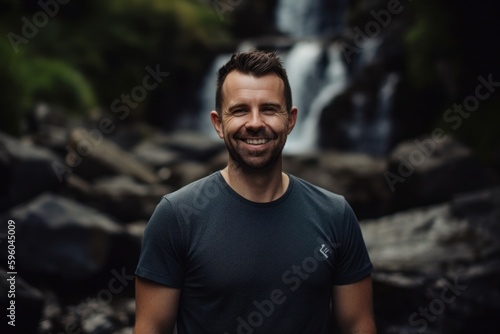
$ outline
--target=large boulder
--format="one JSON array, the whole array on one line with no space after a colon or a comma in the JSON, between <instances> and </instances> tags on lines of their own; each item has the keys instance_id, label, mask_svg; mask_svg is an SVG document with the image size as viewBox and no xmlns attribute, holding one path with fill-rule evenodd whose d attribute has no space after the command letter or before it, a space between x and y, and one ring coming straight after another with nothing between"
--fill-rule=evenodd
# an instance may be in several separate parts
<instances>
[{"instance_id":1,"label":"large boulder","mask_svg":"<svg viewBox=\"0 0 500 334\"><path fill-rule=\"evenodd\" d=\"M45 191L56 190L62 185L62 179L59 179L54 169L54 164L60 163L59 157L49 150L35 145L28 141L15 139L9 136L0 133L0 212L8 209L16 205L32 198Z\"/></svg>"},{"instance_id":2,"label":"large boulder","mask_svg":"<svg viewBox=\"0 0 500 334\"><path fill-rule=\"evenodd\" d=\"M205 161L213 157L218 153L226 149L222 140L214 140L210 137L196 132L181 131L183 132L178 132L168 135L158 134L154 139L156 143L172 151L176 152L184 158L184 159L200 161Z\"/></svg>"},{"instance_id":3,"label":"large boulder","mask_svg":"<svg viewBox=\"0 0 500 334\"><path fill-rule=\"evenodd\" d=\"M381 327L392 333L470 333L474 332L493 333L500 324L497 312L500 307L500 287L497 282L500 275L500 187L459 196L450 202L434 206L409 210L374 220L361 221L362 230L369 253L374 265L375 309ZM388 330L390 324L395 331Z\"/></svg>"},{"instance_id":4,"label":"large boulder","mask_svg":"<svg viewBox=\"0 0 500 334\"><path fill-rule=\"evenodd\" d=\"M71 132L70 139L70 149L66 157L67 167L83 177L89 180L105 176L123 174L134 178L143 183L150 184L158 183L162 180L159 177L151 167L141 162L132 154L119 147L118 145L103 137L102 133L96 132L96 129L90 131L80 128L76 128Z\"/></svg>"},{"instance_id":5,"label":"large boulder","mask_svg":"<svg viewBox=\"0 0 500 334\"><path fill-rule=\"evenodd\" d=\"M168 167L180 160L179 154L163 147L151 141L143 141L137 145L132 149L132 153L142 162L157 169Z\"/></svg>"},{"instance_id":6,"label":"large boulder","mask_svg":"<svg viewBox=\"0 0 500 334\"><path fill-rule=\"evenodd\" d=\"M475 156L472 151L448 135L444 134L441 129L436 129L432 134L400 143L392 152L389 159L389 168L384 173L387 185L394 194L395 206L396 210L439 203L451 199L454 194L476 190L493 185L499 181L497 175Z\"/></svg>"},{"instance_id":7,"label":"large boulder","mask_svg":"<svg viewBox=\"0 0 500 334\"><path fill-rule=\"evenodd\" d=\"M140 250L140 240L126 232L125 228L107 216L92 208L62 197L48 193L44 193L28 203L20 205L12 209L3 219L10 219L16 222L16 261L19 271L48 281L53 278L55 282L61 279L67 282L89 280L104 272L112 266L126 265L128 269L136 264ZM0 229L0 234L7 232L6 224L1 224ZM0 257L3 263L6 259L6 252L1 252Z\"/></svg>"},{"instance_id":8,"label":"large boulder","mask_svg":"<svg viewBox=\"0 0 500 334\"><path fill-rule=\"evenodd\" d=\"M172 191L174 188L161 184L141 184L130 177L125 175L105 177L97 179L93 182L89 182L75 175L69 175L66 180L66 185L63 194L69 197L74 198L94 208L113 216L121 222L126 223L143 219L149 219L162 196Z\"/></svg>"},{"instance_id":9,"label":"large boulder","mask_svg":"<svg viewBox=\"0 0 500 334\"><path fill-rule=\"evenodd\" d=\"M387 168L385 160L364 154L352 153L344 153L336 151L326 151L319 153L314 152L297 156L288 155L284 157L284 170L326 189L344 196L352 206L359 218L377 217L390 212L392 195L383 178L383 173Z\"/></svg>"}]
</instances>

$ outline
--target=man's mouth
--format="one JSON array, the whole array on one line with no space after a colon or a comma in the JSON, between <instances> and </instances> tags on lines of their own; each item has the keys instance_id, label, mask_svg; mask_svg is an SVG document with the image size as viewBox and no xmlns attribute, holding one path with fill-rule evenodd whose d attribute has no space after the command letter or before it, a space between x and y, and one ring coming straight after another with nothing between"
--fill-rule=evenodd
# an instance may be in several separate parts
<instances>
[{"instance_id":1,"label":"man's mouth","mask_svg":"<svg viewBox=\"0 0 500 334\"><path fill-rule=\"evenodd\" d=\"M270 139L262 138L260 139L244 139L244 141L248 144L255 145L259 145L267 143Z\"/></svg>"}]
</instances>

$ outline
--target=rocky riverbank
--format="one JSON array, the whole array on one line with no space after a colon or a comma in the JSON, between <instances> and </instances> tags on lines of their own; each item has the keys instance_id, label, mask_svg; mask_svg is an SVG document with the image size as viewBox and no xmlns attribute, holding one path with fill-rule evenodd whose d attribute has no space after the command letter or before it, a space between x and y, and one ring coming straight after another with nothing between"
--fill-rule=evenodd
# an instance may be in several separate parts
<instances>
[{"instance_id":1,"label":"rocky riverbank","mask_svg":"<svg viewBox=\"0 0 500 334\"><path fill-rule=\"evenodd\" d=\"M22 333L131 333L134 319L133 274L139 253L143 229L161 196L197 179L224 167L227 158L223 144L194 133L165 134L145 125L124 125L106 135L101 120L75 124L41 123L37 133L18 139L0 133L0 215L2 219L0 234L2 249L7 245L7 220L15 221L16 249L16 329ZM360 219L363 231L375 268L375 311L381 333L493 333L500 323L496 314L500 306L500 193L498 171L482 162L466 147L451 137L438 140L431 135L400 143L387 158L334 151L319 151L284 157L284 170L347 197ZM0 253L1 291L8 290L7 251ZM1 307L7 307L7 293L2 292L0 299Z\"/></svg>"}]
</instances>

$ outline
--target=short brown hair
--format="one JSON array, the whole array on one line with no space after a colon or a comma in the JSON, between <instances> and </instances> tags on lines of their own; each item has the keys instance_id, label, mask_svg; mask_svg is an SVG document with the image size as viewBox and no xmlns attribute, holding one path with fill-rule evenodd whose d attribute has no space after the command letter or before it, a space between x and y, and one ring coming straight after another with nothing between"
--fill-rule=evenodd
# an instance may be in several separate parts
<instances>
[{"instance_id":1,"label":"short brown hair","mask_svg":"<svg viewBox=\"0 0 500 334\"><path fill-rule=\"evenodd\" d=\"M249 74L258 77L273 73L277 74L284 81L284 94L287 112L290 112L292 105L292 97L291 90L286 71L277 52L272 52L256 50L251 50L251 51L235 53L227 63L219 69L218 73L216 91L216 110L220 115L223 101L222 86L228 74L233 71L237 71L245 74Z\"/></svg>"}]
</instances>

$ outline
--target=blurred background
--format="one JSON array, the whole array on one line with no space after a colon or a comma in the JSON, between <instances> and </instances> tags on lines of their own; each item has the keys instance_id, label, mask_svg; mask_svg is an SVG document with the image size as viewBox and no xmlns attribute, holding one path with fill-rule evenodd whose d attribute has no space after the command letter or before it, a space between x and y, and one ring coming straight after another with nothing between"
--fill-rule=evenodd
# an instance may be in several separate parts
<instances>
[{"instance_id":1,"label":"blurred background","mask_svg":"<svg viewBox=\"0 0 500 334\"><path fill-rule=\"evenodd\" d=\"M135 312L133 275L139 254L144 226L162 195L224 167L227 158L224 146L211 128L209 113L214 108L216 72L233 52L254 48L279 51L288 72L295 104L299 109L299 120L285 147L284 170L345 196L357 213L375 269L374 278L375 312L380 333L495 333L499 325L500 295L500 76L497 7L493 1L409 0L110 0L106 1L52 0L0 0L0 100L3 106L0 115L0 305L5 311L11 300L7 272L16 271L16 327L9 326L4 315L0 326L2 333L132 333ZM8 268L8 234L15 230L15 267Z\"/></svg>"}]
</instances>

